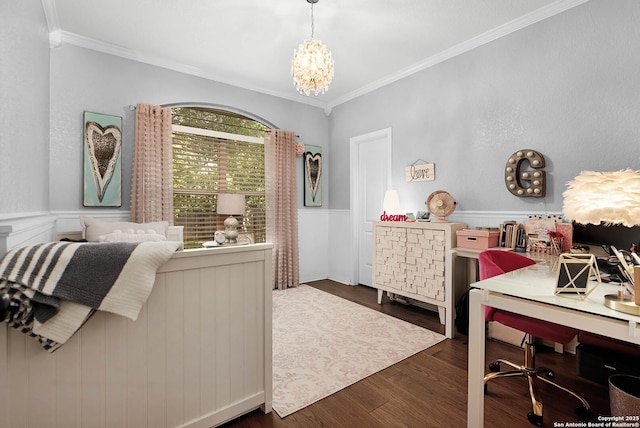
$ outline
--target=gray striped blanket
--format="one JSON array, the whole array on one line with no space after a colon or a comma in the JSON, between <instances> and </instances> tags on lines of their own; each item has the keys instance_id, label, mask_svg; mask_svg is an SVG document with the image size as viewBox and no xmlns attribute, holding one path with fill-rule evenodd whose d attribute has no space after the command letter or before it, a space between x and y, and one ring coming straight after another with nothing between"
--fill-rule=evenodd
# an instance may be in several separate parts
<instances>
[{"instance_id":1,"label":"gray striped blanket","mask_svg":"<svg viewBox=\"0 0 640 428\"><path fill-rule=\"evenodd\" d=\"M135 320L152 289L157 269L169 260L179 246L179 242L163 242L119 243L88 243L56 242L32 245L9 251L0 261L0 294L7 293L11 298L11 308L7 321L9 325L37 338L45 349L52 353L68 340L96 310L106 311Z\"/></svg>"}]
</instances>

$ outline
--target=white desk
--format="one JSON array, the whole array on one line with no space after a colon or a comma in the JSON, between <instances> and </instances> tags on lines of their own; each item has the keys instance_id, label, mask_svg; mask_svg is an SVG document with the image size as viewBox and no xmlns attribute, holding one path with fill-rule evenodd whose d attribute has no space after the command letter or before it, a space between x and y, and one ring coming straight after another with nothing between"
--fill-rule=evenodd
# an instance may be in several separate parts
<instances>
[{"instance_id":1,"label":"white desk","mask_svg":"<svg viewBox=\"0 0 640 428\"><path fill-rule=\"evenodd\" d=\"M555 296L556 279L554 261L550 259L534 265L472 284L472 286L482 288L470 291L469 319L468 392L467 427L482 427L484 423L484 387L483 380L485 372L485 334L484 309L485 305L518 313L535 318L546 320L563 325L640 345L640 317L617 312L604 306L604 295L616 293L620 286L604 284L600 285L583 301L576 295Z\"/></svg>"}]
</instances>

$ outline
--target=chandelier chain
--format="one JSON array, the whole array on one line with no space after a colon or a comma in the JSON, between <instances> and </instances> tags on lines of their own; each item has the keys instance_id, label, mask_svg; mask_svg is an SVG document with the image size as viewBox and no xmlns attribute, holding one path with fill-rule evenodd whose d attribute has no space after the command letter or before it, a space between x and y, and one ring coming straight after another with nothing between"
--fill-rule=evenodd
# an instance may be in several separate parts
<instances>
[{"instance_id":1,"label":"chandelier chain","mask_svg":"<svg viewBox=\"0 0 640 428\"><path fill-rule=\"evenodd\" d=\"M311 9L310 13L311 19L311 37L309 38L313 39L314 37L315 26L314 23L314 10L313 8L314 4L315 3L311 2Z\"/></svg>"}]
</instances>

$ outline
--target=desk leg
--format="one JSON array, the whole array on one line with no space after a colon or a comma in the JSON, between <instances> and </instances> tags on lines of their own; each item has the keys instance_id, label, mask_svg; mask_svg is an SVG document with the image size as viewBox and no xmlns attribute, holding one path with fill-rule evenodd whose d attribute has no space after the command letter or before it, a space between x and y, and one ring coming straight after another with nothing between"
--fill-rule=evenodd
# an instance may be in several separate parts
<instances>
[{"instance_id":1,"label":"desk leg","mask_svg":"<svg viewBox=\"0 0 640 428\"><path fill-rule=\"evenodd\" d=\"M468 285L472 283L477 282L477 281L478 259L474 258L468 258L467 261Z\"/></svg>"},{"instance_id":2,"label":"desk leg","mask_svg":"<svg viewBox=\"0 0 640 428\"><path fill-rule=\"evenodd\" d=\"M468 395L467 418L467 427L472 428L482 428L484 421L484 381L485 349L485 327L484 316L483 291L476 288L469 293L469 321L468 344Z\"/></svg>"}]
</instances>

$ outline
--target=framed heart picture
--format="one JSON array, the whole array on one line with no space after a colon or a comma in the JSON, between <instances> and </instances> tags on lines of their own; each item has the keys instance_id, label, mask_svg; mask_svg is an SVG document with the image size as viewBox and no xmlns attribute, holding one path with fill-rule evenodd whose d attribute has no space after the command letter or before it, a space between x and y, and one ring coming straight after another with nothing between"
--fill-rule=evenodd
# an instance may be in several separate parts
<instances>
[{"instance_id":1,"label":"framed heart picture","mask_svg":"<svg viewBox=\"0 0 640 428\"><path fill-rule=\"evenodd\" d=\"M122 143L122 117L89 112L84 112L84 124L83 128L84 138L83 179L83 206L88 207L104 206L109 207L122 207L121 147Z\"/></svg>"},{"instance_id":2,"label":"framed heart picture","mask_svg":"<svg viewBox=\"0 0 640 428\"><path fill-rule=\"evenodd\" d=\"M322 206L322 190L321 186L322 160L321 146L305 145L305 151L303 155L304 165L304 206L315 207Z\"/></svg>"}]
</instances>

